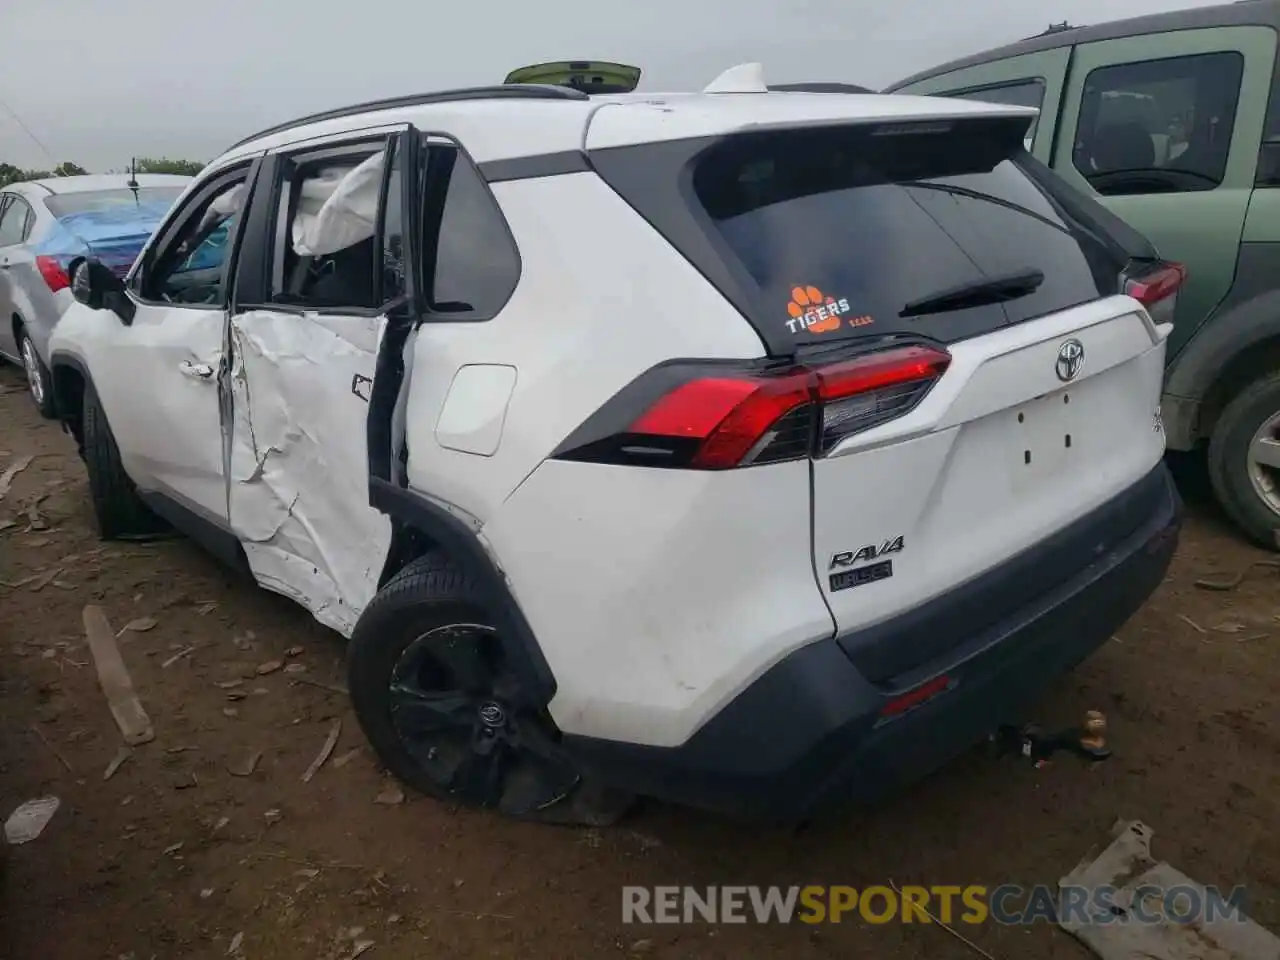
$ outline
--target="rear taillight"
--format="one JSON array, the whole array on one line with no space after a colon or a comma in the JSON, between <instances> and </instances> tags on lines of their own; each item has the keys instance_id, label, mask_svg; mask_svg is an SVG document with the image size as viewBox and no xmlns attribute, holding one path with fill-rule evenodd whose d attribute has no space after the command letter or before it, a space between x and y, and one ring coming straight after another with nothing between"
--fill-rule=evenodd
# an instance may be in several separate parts
<instances>
[{"instance_id":1,"label":"rear taillight","mask_svg":"<svg viewBox=\"0 0 1280 960\"><path fill-rule=\"evenodd\" d=\"M70 282L68 275L60 263L53 257L41 255L35 258L35 264L42 277L51 291L56 293L61 290L69 288Z\"/></svg>"},{"instance_id":2,"label":"rear taillight","mask_svg":"<svg viewBox=\"0 0 1280 960\"><path fill-rule=\"evenodd\" d=\"M906 414L926 395L951 362L950 353L934 347L917 345L892 349L819 365L792 366L778 371L730 371L693 366L682 372L670 365L657 368L620 393L563 444L554 455L561 459L714 470L822 456L845 438Z\"/></svg>"},{"instance_id":3,"label":"rear taillight","mask_svg":"<svg viewBox=\"0 0 1280 960\"><path fill-rule=\"evenodd\" d=\"M1163 263L1154 269L1137 276L1125 277L1124 293L1139 301L1157 323L1171 322L1177 294L1185 282L1186 270L1184 265L1177 263Z\"/></svg>"}]
</instances>

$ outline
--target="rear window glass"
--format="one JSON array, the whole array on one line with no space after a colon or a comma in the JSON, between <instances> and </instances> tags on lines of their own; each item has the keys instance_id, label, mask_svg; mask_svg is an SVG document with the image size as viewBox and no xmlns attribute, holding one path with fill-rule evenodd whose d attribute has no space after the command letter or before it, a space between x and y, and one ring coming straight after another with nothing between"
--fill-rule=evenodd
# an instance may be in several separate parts
<instances>
[{"instance_id":1,"label":"rear window glass","mask_svg":"<svg viewBox=\"0 0 1280 960\"><path fill-rule=\"evenodd\" d=\"M166 209L174 203L185 189L185 185L158 187L140 187L136 195L128 188L112 189L63 194L47 197L44 201L46 206L54 216L59 218L81 214L114 211L123 207L140 205L152 209L159 208Z\"/></svg>"},{"instance_id":2,"label":"rear window glass","mask_svg":"<svg viewBox=\"0 0 1280 960\"><path fill-rule=\"evenodd\" d=\"M1026 122L968 120L956 128L878 130L866 127L800 131L736 137L705 153L694 174L694 190L726 248L758 285L763 309L800 342L864 335L915 333L950 342L1117 293L1123 263L1084 227L1070 220L1018 163ZM956 293L1006 278L1020 278L1013 295L988 292L968 299Z\"/></svg>"}]
</instances>

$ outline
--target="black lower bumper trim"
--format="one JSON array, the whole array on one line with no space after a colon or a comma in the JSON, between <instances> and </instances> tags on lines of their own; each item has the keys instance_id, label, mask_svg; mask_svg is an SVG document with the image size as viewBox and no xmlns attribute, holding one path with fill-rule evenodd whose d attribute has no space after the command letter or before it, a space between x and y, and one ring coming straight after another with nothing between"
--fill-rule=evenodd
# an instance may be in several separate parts
<instances>
[{"instance_id":1,"label":"black lower bumper trim","mask_svg":"<svg viewBox=\"0 0 1280 960\"><path fill-rule=\"evenodd\" d=\"M828 804L875 800L943 765L1005 722L1020 717L1046 687L1093 652L1139 609L1165 577L1177 542L1182 508L1163 463L1147 478L1082 521L1100 524L1094 531L1109 540L1117 504L1123 504L1129 532L1121 541L1039 593L1020 593L1018 605L999 622L954 620L946 626L953 637L946 654L911 672L921 681L944 674L952 679L945 692L898 716L881 714L895 695L860 672L835 638L810 644L783 659L720 711L680 747L663 748L567 735L565 742L586 769L611 785L670 801L742 816L786 821L805 818ZM1020 574L1015 568L1004 568L1015 584Z\"/></svg>"}]
</instances>

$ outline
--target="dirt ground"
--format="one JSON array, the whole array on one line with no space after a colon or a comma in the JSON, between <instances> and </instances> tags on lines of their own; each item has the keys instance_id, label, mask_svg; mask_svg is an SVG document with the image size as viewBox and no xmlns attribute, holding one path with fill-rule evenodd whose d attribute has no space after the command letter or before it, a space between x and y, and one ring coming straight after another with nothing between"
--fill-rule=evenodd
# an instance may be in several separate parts
<instances>
[{"instance_id":1,"label":"dirt ground","mask_svg":"<svg viewBox=\"0 0 1280 960\"><path fill-rule=\"evenodd\" d=\"M621 923L622 884L1055 884L1119 818L1139 818L1155 829L1155 853L1202 882L1247 886L1255 920L1280 929L1280 574L1261 568L1230 593L1197 589L1196 578L1230 575L1263 555L1242 544L1203 502L1195 506L1171 576L1148 606L1044 703L1044 722L1076 722L1089 707L1107 712L1116 757L1092 771L1068 759L1041 770L975 752L881 809L852 812L799 833L766 830L652 804L608 831L519 825L412 796L401 799L376 766L343 694L318 685L343 683L340 638L313 623L304 611L226 572L189 543L101 544L93 531L84 473L70 438L35 416L16 370L0 369L0 467L31 453L0 508L0 598L0 818L27 799L53 793L63 804L37 840L11 849L0 901L0 955L21 960L225 957L232 948L243 958L351 958L360 944L367 959L453 957L962 958L980 955L933 925L724 926L636 927ZM85 644L80 614L89 602L103 606L116 631L133 622L118 642L157 735L104 779L121 746ZM1047 924L1015 930L990 924L963 931L992 957L1086 958L1083 947ZM302 778L336 721L342 723L338 748L308 783ZM1204 497L1191 473L1184 492L1194 501ZM279 660L299 666L260 673L259 668Z\"/></svg>"}]
</instances>

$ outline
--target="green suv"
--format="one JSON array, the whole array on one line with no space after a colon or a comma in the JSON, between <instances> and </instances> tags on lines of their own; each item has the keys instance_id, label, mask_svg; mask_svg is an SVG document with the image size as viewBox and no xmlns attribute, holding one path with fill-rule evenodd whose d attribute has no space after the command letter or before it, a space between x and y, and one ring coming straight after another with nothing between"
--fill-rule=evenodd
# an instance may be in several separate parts
<instances>
[{"instance_id":1,"label":"green suv","mask_svg":"<svg viewBox=\"0 0 1280 960\"><path fill-rule=\"evenodd\" d=\"M1188 276L1177 300L1169 345L1162 412L1170 450L1207 450L1210 475L1220 504L1250 538L1272 549L1280 548L1280 75L1277 65L1280 0L1247 1L1084 27L1055 27L1037 37L937 67L892 85L887 92L940 95L1035 106L1042 112L1028 135L1029 152L1076 186L1092 194L1154 243L1162 256L1185 264Z\"/></svg>"}]
</instances>

